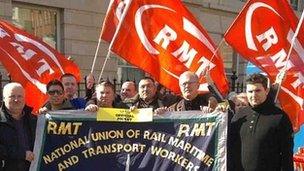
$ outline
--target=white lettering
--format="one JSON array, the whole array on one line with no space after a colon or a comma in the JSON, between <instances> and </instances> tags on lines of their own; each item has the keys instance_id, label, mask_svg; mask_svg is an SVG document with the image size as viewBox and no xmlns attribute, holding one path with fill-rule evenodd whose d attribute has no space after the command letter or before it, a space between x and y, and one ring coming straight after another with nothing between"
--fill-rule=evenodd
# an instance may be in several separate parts
<instances>
[{"instance_id":1,"label":"white lettering","mask_svg":"<svg viewBox=\"0 0 304 171\"><path fill-rule=\"evenodd\" d=\"M37 70L36 71L39 76L40 76L45 72L49 70L49 73L52 74L54 73L54 71L50 66L45 60L46 59L42 59L37 63L43 63L43 65Z\"/></svg>"},{"instance_id":2,"label":"white lettering","mask_svg":"<svg viewBox=\"0 0 304 171\"><path fill-rule=\"evenodd\" d=\"M209 70L210 70L215 67L215 64L214 64L210 61L204 57L202 57L198 62L198 63L202 63L201 64L197 71L196 70L196 75L201 76L207 67L209 66Z\"/></svg>"},{"instance_id":3,"label":"white lettering","mask_svg":"<svg viewBox=\"0 0 304 171\"><path fill-rule=\"evenodd\" d=\"M304 49L303 47L297 38L295 38L293 49L294 47L294 49L297 53L303 62L304 60ZM292 42L292 37L294 36L294 32L291 30L289 30L287 37L288 42L291 44Z\"/></svg>"},{"instance_id":4,"label":"white lettering","mask_svg":"<svg viewBox=\"0 0 304 171\"><path fill-rule=\"evenodd\" d=\"M19 53L20 53L22 57L26 60L28 60L32 58L33 56L37 54L37 53L30 49L28 49L25 51L24 52L24 47L20 44L13 42L10 43L10 44L15 47L18 52Z\"/></svg>"},{"instance_id":5,"label":"white lettering","mask_svg":"<svg viewBox=\"0 0 304 171\"><path fill-rule=\"evenodd\" d=\"M10 37L10 36L4 29L0 28L0 38L3 38L7 36Z\"/></svg>"},{"instance_id":6,"label":"white lettering","mask_svg":"<svg viewBox=\"0 0 304 171\"><path fill-rule=\"evenodd\" d=\"M296 78L297 76L297 79L291 84L293 87L295 89L300 86L304 84L304 77L302 73L301 72L297 72L295 75Z\"/></svg>"},{"instance_id":7,"label":"white lettering","mask_svg":"<svg viewBox=\"0 0 304 171\"><path fill-rule=\"evenodd\" d=\"M280 51L270 58L272 59L272 60L275 64L276 68L280 70L281 69L285 66L286 60L287 55L284 49L281 49ZM295 66L291 63L293 62L288 61L287 66L287 70L288 70L293 67Z\"/></svg>"},{"instance_id":8,"label":"white lettering","mask_svg":"<svg viewBox=\"0 0 304 171\"><path fill-rule=\"evenodd\" d=\"M171 28L169 26L165 25L163 29L161 30L160 31L154 40L154 42L162 46L162 48L167 49L168 45L169 45L170 41L175 41L177 37L177 33Z\"/></svg>"},{"instance_id":9,"label":"white lettering","mask_svg":"<svg viewBox=\"0 0 304 171\"><path fill-rule=\"evenodd\" d=\"M128 2L129 4L129 0L122 0L118 5L116 11L115 12L116 16L118 19L120 21L122 17L122 15L124 11L127 4Z\"/></svg>"},{"instance_id":10,"label":"white lettering","mask_svg":"<svg viewBox=\"0 0 304 171\"><path fill-rule=\"evenodd\" d=\"M181 47L171 54L176 57L181 56L178 58L181 62L185 63L185 66L189 68L190 68L192 62L194 58L197 53L198 52L194 49L193 48L189 49L190 46L188 42L184 41Z\"/></svg>"},{"instance_id":11,"label":"white lettering","mask_svg":"<svg viewBox=\"0 0 304 171\"><path fill-rule=\"evenodd\" d=\"M264 33L260 35L257 36L258 41L261 43L261 42L266 40L267 41L263 44L263 48L266 52L273 44L277 44L278 42L278 38L276 33L274 29L273 28L272 26L271 28Z\"/></svg>"}]
</instances>

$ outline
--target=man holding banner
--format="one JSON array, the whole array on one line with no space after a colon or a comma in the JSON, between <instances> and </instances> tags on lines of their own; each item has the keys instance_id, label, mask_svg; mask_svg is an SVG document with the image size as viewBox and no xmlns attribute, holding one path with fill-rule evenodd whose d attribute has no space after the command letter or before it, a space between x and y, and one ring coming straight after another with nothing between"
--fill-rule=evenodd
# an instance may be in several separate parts
<instances>
[{"instance_id":1,"label":"man holding banner","mask_svg":"<svg viewBox=\"0 0 304 171\"><path fill-rule=\"evenodd\" d=\"M167 108L168 107L161 107L156 110L155 109L155 114L159 115L163 114L167 111L184 111L197 110L201 110L205 113L208 113L214 111L218 103L215 97L210 94L212 93L209 93L201 95L199 93L199 80L198 76L194 73L189 71L187 71L180 75L179 82L180 89L182 93L182 99Z\"/></svg>"},{"instance_id":2,"label":"man holding banner","mask_svg":"<svg viewBox=\"0 0 304 171\"><path fill-rule=\"evenodd\" d=\"M162 107L164 106L162 101L158 98L157 93L157 87L156 87L154 79L153 79L150 77L146 77L142 79L141 79L139 83L138 90L139 97L137 102L135 102L134 106L137 108L153 108L153 110L158 109L156 108Z\"/></svg>"},{"instance_id":3,"label":"man holding banner","mask_svg":"<svg viewBox=\"0 0 304 171\"><path fill-rule=\"evenodd\" d=\"M267 79L264 75L258 74L253 74L246 80L247 82L246 90L249 106L242 108L233 116L230 127L229 147L230 155L228 159L229 168L233 170L289 170L293 170L293 141L292 134L293 132L291 123L286 113L277 107L275 105L267 96L269 89L267 86Z\"/></svg>"},{"instance_id":4,"label":"man holding banner","mask_svg":"<svg viewBox=\"0 0 304 171\"><path fill-rule=\"evenodd\" d=\"M89 101L88 101L87 105L85 109L87 111L94 112L99 111L97 110L101 107L110 108L115 107L119 107L114 104L115 96L115 94L114 85L110 82L108 80L97 85L95 89L96 97L97 98L94 98Z\"/></svg>"}]
</instances>

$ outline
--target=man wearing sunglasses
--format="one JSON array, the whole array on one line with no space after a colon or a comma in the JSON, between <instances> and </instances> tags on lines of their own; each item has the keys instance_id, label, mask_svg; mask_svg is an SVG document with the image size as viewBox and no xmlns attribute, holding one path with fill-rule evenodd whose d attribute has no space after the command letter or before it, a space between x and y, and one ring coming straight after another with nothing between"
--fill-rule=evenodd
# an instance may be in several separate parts
<instances>
[{"instance_id":1,"label":"man wearing sunglasses","mask_svg":"<svg viewBox=\"0 0 304 171\"><path fill-rule=\"evenodd\" d=\"M65 97L63 84L58 80L55 79L55 80L50 81L47 85L48 102L47 102L45 106L40 109L39 108L39 113L46 113L47 111L60 110L71 110L75 109L69 100L68 101Z\"/></svg>"}]
</instances>

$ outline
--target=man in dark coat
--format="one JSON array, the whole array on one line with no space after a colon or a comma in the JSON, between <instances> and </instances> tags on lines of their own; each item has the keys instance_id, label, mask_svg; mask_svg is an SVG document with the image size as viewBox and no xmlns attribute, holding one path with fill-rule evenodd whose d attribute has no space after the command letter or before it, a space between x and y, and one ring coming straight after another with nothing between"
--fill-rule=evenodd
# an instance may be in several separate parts
<instances>
[{"instance_id":1,"label":"man in dark coat","mask_svg":"<svg viewBox=\"0 0 304 171\"><path fill-rule=\"evenodd\" d=\"M251 171L266 170L268 171L275 170L293 171L293 167L292 152L293 148L292 127L288 117L285 112L278 108L267 96L269 90L267 87L267 79L264 75L258 74L252 74L247 80L246 90L249 106L241 108L238 111L233 117L231 121L229 135L229 142L228 146L229 150L228 159L228 166L229 170L236 170L240 171L245 170Z\"/></svg>"},{"instance_id":2,"label":"man in dark coat","mask_svg":"<svg viewBox=\"0 0 304 171\"><path fill-rule=\"evenodd\" d=\"M153 79L149 77L144 77L146 78L141 79L139 83L138 89L138 93L139 95L137 100L133 105L137 108L153 108L153 110L158 109L156 108L162 107L164 106L162 101L158 98L157 93L157 88Z\"/></svg>"},{"instance_id":3,"label":"man in dark coat","mask_svg":"<svg viewBox=\"0 0 304 171\"><path fill-rule=\"evenodd\" d=\"M30 162L34 160L34 156L33 149L35 137L36 123L36 118L31 113L32 109L25 105L24 90L22 86L18 83L10 83L5 85L3 89L3 103L1 107L0 114L0 150L1 170L6 171L28 171L30 164Z\"/></svg>"},{"instance_id":4,"label":"man in dark coat","mask_svg":"<svg viewBox=\"0 0 304 171\"><path fill-rule=\"evenodd\" d=\"M211 112L214 110L217 105L217 101L215 97L210 93L203 94L203 95L199 94L199 80L198 76L194 73L189 71L187 71L180 75L179 80L179 84L182 95L182 99L177 102L169 107L167 108L159 108L154 112L157 114L162 114L166 111L179 111L198 110L202 110L206 113Z\"/></svg>"}]
</instances>

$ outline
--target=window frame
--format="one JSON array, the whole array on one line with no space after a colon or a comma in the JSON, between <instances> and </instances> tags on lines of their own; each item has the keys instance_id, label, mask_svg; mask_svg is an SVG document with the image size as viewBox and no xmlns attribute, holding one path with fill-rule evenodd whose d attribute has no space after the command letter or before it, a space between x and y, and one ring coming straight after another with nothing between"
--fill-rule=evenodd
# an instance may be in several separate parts
<instances>
[{"instance_id":1,"label":"window frame","mask_svg":"<svg viewBox=\"0 0 304 171\"><path fill-rule=\"evenodd\" d=\"M61 28L60 23L61 23L60 19L60 15L61 15L60 9L47 6L36 5L32 4L22 3L16 2L12 2L12 15L13 13L13 9L16 7L26 9L42 10L46 10L54 12L56 12L57 16L56 14L56 41L55 39L56 45L56 50L60 51L61 49ZM12 21L14 21L13 19L12 17ZM46 41L45 43L47 43Z\"/></svg>"}]
</instances>

